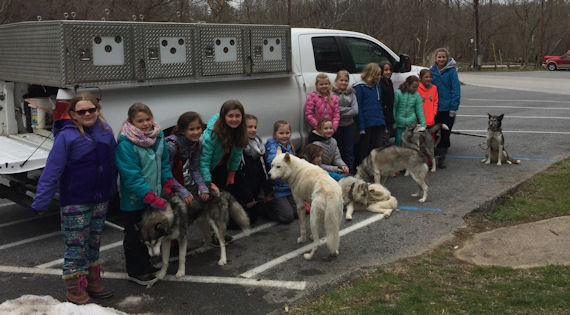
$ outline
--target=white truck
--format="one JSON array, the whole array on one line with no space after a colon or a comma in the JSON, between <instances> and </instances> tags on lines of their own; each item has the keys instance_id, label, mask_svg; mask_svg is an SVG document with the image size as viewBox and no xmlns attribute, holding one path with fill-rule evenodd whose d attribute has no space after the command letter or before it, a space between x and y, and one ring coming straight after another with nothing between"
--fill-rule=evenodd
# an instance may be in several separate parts
<instances>
[{"instance_id":1,"label":"white truck","mask_svg":"<svg viewBox=\"0 0 570 315\"><path fill-rule=\"evenodd\" d=\"M83 21L65 21L24 22L0 25L0 177L0 198L6 198L23 205L29 205L38 179L52 144L51 121L64 111L72 94L88 89L102 100L102 112L116 134L126 117L128 107L135 102L143 102L152 109L156 120L164 130L174 125L179 115L186 111L197 111L206 122L227 99L239 99L247 111L259 117L259 135L266 138L271 136L273 122L280 119L289 121L292 128L292 140L299 147L310 132L305 123L303 109L306 97L314 88L315 77L320 71L329 74L332 82L337 71L344 69L351 73L351 82L358 80L363 67L370 62L390 61L394 66L393 82L396 88L408 75L416 75L420 68L411 65L407 56L396 54L381 42L365 34L339 30L294 28L276 25L256 25Z\"/></svg>"}]
</instances>

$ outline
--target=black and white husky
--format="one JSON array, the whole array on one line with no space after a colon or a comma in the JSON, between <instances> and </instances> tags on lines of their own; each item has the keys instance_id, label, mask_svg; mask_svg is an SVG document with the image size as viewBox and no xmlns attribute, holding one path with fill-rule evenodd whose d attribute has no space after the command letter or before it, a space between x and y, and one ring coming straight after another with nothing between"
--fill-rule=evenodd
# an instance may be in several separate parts
<instances>
[{"instance_id":1,"label":"black and white husky","mask_svg":"<svg viewBox=\"0 0 570 315\"><path fill-rule=\"evenodd\" d=\"M136 226L140 238L147 247L150 257L162 255L162 266L157 276L160 280L166 275L170 254L170 240L178 240L179 249L178 270L175 276L180 277L185 276L185 267L188 238L188 231L190 223L196 221L204 236L204 245L196 252L202 252L209 248L210 236L210 228L214 231L219 242L221 251L218 265L225 265L227 261L224 237L230 215L247 234L249 230L249 219L244 209L234 197L228 192L222 191L218 197L213 193L207 201L203 201L197 197L189 207L177 194L172 194L168 199L168 205L166 210L146 209L140 221Z\"/></svg>"},{"instance_id":2,"label":"black and white husky","mask_svg":"<svg viewBox=\"0 0 570 315\"><path fill-rule=\"evenodd\" d=\"M504 114L498 115L494 115L488 114L488 124L487 147L486 157L481 162L486 164L495 163L499 166L503 163L514 164L520 163L520 160L517 160L510 157L504 148L504 138L501 127Z\"/></svg>"}]
</instances>

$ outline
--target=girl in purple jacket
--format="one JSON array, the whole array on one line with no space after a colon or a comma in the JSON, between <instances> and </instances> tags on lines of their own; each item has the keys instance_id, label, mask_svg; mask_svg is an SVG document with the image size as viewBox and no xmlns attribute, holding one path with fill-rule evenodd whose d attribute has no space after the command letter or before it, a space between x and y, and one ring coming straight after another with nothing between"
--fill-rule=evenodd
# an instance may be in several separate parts
<instances>
[{"instance_id":1,"label":"girl in purple jacket","mask_svg":"<svg viewBox=\"0 0 570 315\"><path fill-rule=\"evenodd\" d=\"M100 240L109 203L115 194L117 178L114 160L116 143L112 130L100 113L101 107L99 101L91 94L86 92L73 96L67 112L72 119L63 119L55 121L53 131L55 139L37 187L37 192L30 210L33 214L40 214L46 211L59 185L59 197L62 231L65 243L63 275L67 290L66 297L68 301L77 304L85 304L90 302L90 297L107 298L112 296L112 292L105 288L101 280L101 262L99 258Z\"/></svg>"}]
</instances>

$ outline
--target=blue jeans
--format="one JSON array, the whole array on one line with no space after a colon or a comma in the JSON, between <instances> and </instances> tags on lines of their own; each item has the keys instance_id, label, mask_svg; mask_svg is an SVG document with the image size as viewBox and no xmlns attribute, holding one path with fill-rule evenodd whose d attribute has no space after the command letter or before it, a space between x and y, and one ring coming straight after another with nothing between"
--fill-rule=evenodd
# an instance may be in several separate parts
<instances>
[{"instance_id":1,"label":"blue jeans","mask_svg":"<svg viewBox=\"0 0 570 315\"><path fill-rule=\"evenodd\" d=\"M355 123L348 126L339 126L336 132L333 136L336 140L341 156L342 160L346 163L349 168L351 174L354 174L356 170L355 171L354 159L355 161L354 152Z\"/></svg>"}]
</instances>

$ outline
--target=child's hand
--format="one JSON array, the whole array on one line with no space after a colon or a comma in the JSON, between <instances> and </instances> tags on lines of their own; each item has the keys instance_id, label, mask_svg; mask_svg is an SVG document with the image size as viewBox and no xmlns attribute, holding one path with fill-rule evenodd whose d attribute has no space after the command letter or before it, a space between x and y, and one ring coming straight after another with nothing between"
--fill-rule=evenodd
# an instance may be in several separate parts
<instances>
[{"instance_id":1,"label":"child's hand","mask_svg":"<svg viewBox=\"0 0 570 315\"><path fill-rule=\"evenodd\" d=\"M210 196L209 193L204 193L198 192L198 194L201 200L205 202L206 201L208 200Z\"/></svg>"},{"instance_id":2,"label":"child's hand","mask_svg":"<svg viewBox=\"0 0 570 315\"><path fill-rule=\"evenodd\" d=\"M194 199L193 195L191 194L188 196L183 198L184 202L188 205L191 205Z\"/></svg>"},{"instance_id":3,"label":"child's hand","mask_svg":"<svg viewBox=\"0 0 570 315\"><path fill-rule=\"evenodd\" d=\"M346 176L348 176L349 170L348 166L344 165L345 166L341 166L341 173Z\"/></svg>"},{"instance_id":4,"label":"child's hand","mask_svg":"<svg viewBox=\"0 0 570 315\"><path fill-rule=\"evenodd\" d=\"M212 189L214 194L217 196L221 195L220 194L220 191L218 187L213 183L211 183L211 189Z\"/></svg>"},{"instance_id":5,"label":"child's hand","mask_svg":"<svg viewBox=\"0 0 570 315\"><path fill-rule=\"evenodd\" d=\"M246 203L246 208L251 208L255 206L257 202L254 200L253 201Z\"/></svg>"},{"instance_id":6,"label":"child's hand","mask_svg":"<svg viewBox=\"0 0 570 315\"><path fill-rule=\"evenodd\" d=\"M235 175L235 171L228 171L226 185L230 185L234 184Z\"/></svg>"}]
</instances>

